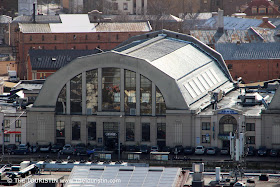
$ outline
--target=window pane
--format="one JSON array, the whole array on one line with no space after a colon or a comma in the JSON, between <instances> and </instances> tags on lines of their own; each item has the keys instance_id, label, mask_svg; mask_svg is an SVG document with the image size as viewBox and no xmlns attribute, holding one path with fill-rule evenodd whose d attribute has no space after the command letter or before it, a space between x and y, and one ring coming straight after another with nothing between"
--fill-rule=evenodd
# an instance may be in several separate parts
<instances>
[{"instance_id":1,"label":"window pane","mask_svg":"<svg viewBox=\"0 0 280 187\"><path fill-rule=\"evenodd\" d=\"M70 80L70 108L71 114L81 114L82 112L82 76L81 74L77 75L77 76Z\"/></svg>"},{"instance_id":2,"label":"window pane","mask_svg":"<svg viewBox=\"0 0 280 187\"><path fill-rule=\"evenodd\" d=\"M10 134L4 134L4 142L10 142Z\"/></svg>"},{"instance_id":3,"label":"window pane","mask_svg":"<svg viewBox=\"0 0 280 187\"><path fill-rule=\"evenodd\" d=\"M10 128L10 120L4 120L4 127L6 128Z\"/></svg>"},{"instance_id":4,"label":"window pane","mask_svg":"<svg viewBox=\"0 0 280 187\"><path fill-rule=\"evenodd\" d=\"M17 128L21 128L21 120L16 120L15 123L15 127Z\"/></svg>"},{"instance_id":5,"label":"window pane","mask_svg":"<svg viewBox=\"0 0 280 187\"><path fill-rule=\"evenodd\" d=\"M202 130L210 130L210 122L202 122Z\"/></svg>"},{"instance_id":6,"label":"window pane","mask_svg":"<svg viewBox=\"0 0 280 187\"><path fill-rule=\"evenodd\" d=\"M60 93L57 100L56 107L56 113L59 114L66 114L66 85L65 85L60 92Z\"/></svg>"},{"instance_id":7,"label":"window pane","mask_svg":"<svg viewBox=\"0 0 280 187\"><path fill-rule=\"evenodd\" d=\"M255 123L246 123L246 131L255 131Z\"/></svg>"},{"instance_id":8,"label":"window pane","mask_svg":"<svg viewBox=\"0 0 280 187\"><path fill-rule=\"evenodd\" d=\"M95 141L96 139L96 122L88 122L88 140L91 141Z\"/></svg>"},{"instance_id":9,"label":"window pane","mask_svg":"<svg viewBox=\"0 0 280 187\"><path fill-rule=\"evenodd\" d=\"M157 139L166 139L166 124L164 123L157 123Z\"/></svg>"},{"instance_id":10,"label":"window pane","mask_svg":"<svg viewBox=\"0 0 280 187\"><path fill-rule=\"evenodd\" d=\"M65 125L63 121L57 121L56 124L56 137L65 137Z\"/></svg>"},{"instance_id":11,"label":"window pane","mask_svg":"<svg viewBox=\"0 0 280 187\"><path fill-rule=\"evenodd\" d=\"M142 123L142 141L150 141L150 123Z\"/></svg>"},{"instance_id":12,"label":"window pane","mask_svg":"<svg viewBox=\"0 0 280 187\"><path fill-rule=\"evenodd\" d=\"M163 97L163 96L157 86L156 89L156 114L159 115L164 115L166 112L166 108L165 101Z\"/></svg>"},{"instance_id":13,"label":"window pane","mask_svg":"<svg viewBox=\"0 0 280 187\"><path fill-rule=\"evenodd\" d=\"M125 70L125 105L125 113L129 115L136 115L136 80L136 73L128 70Z\"/></svg>"},{"instance_id":14,"label":"window pane","mask_svg":"<svg viewBox=\"0 0 280 187\"><path fill-rule=\"evenodd\" d=\"M102 110L105 111L120 111L120 69L116 68L103 68L102 71Z\"/></svg>"},{"instance_id":15,"label":"window pane","mask_svg":"<svg viewBox=\"0 0 280 187\"><path fill-rule=\"evenodd\" d=\"M127 122L126 125L126 141L134 141L134 140L135 132L134 134L135 128L134 129L135 126L133 122Z\"/></svg>"},{"instance_id":16,"label":"window pane","mask_svg":"<svg viewBox=\"0 0 280 187\"><path fill-rule=\"evenodd\" d=\"M86 72L86 99L87 111L87 115L94 114L98 111L98 72L96 68L95 70L93 70Z\"/></svg>"},{"instance_id":17,"label":"window pane","mask_svg":"<svg viewBox=\"0 0 280 187\"><path fill-rule=\"evenodd\" d=\"M16 134L15 137L15 142L21 142L21 134Z\"/></svg>"},{"instance_id":18,"label":"window pane","mask_svg":"<svg viewBox=\"0 0 280 187\"><path fill-rule=\"evenodd\" d=\"M151 115L152 113L152 82L148 79L141 75L141 86L140 90L141 102L141 115Z\"/></svg>"},{"instance_id":19,"label":"window pane","mask_svg":"<svg viewBox=\"0 0 280 187\"><path fill-rule=\"evenodd\" d=\"M72 122L72 140L80 140L80 132L81 122Z\"/></svg>"}]
</instances>

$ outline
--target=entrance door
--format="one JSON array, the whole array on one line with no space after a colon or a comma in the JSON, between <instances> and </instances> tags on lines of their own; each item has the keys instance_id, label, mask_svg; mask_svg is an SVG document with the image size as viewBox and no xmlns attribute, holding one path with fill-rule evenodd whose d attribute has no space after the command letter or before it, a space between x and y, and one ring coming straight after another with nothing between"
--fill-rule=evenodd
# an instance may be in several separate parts
<instances>
[{"instance_id":1,"label":"entrance door","mask_svg":"<svg viewBox=\"0 0 280 187\"><path fill-rule=\"evenodd\" d=\"M230 141L228 140L223 140L222 144L223 142L223 147L230 148Z\"/></svg>"},{"instance_id":2,"label":"entrance door","mask_svg":"<svg viewBox=\"0 0 280 187\"><path fill-rule=\"evenodd\" d=\"M119 136L118 129L118 122L104 122L103 125L103 132L104 140L104 144L108 150L116 150L118 147L118 134Z\"/></svg>"}]
</instances>

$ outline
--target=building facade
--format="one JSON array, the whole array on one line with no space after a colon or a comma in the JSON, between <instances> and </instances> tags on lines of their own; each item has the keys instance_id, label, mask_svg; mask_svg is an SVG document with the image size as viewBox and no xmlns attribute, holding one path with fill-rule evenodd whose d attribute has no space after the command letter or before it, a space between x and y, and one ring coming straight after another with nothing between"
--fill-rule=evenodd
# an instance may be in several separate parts
<instances>
[{"instance_id":1,"label":"building facade","mask_svg":"<svg viewBox=\"0 0 280 187\"><path fill-rule=\"evenodd\" d=\"M187 145L195 145L195 140L192 135L195 131L194 123L196 114L200 107L204 108L211 103L211 98L207 91L223 90L224 93L228 93L234 88L231 77L220 55L213 50L192 37L168 31L159 31L139 36L129 40L113 51L80 58L75 60L48 78L43 87L33 106L28 109L27 115L29 127L27 131L28 141L49 142L55 142L76 144L81 142L105 146L111 148L115 148L119 134L122 145L138 145L143 144L164 146Z\"/></svg>"}]
</instances>

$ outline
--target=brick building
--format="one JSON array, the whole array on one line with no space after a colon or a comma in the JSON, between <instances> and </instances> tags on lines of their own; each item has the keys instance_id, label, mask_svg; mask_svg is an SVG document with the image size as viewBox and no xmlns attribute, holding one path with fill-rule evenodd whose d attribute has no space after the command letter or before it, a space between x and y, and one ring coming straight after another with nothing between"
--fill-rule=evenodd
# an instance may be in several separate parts
<instances>
[{"instance_id":1,"label":"brick building","mask_svg":"<svg viewBox=\"0 0 280 187\"><path fill-rule=\"evenodd\" d=\"M88 15L81 14L79 15L60 15L61 21L63 23L37 24L28 24L20 23L17 34L15 38L15 44L16 44L18 53L17 60L19 64L18 69L20 78L25 79L27 78L27 74L26 63L28 51L31 49L43 49L50 50L67 49L88 50L98 48L104 50L108 50L112 49L130 37L144 33L150 32L152 29L149 22L140 22L118 23L107 22L97 23L90 23Z\"/></svg>"},{"instance_id":2,"label":"brick building","mask_svg":"<svg viewBox=\"0 0 280 187\"><path fill-rule=\"evenodd\" d=\"M280 47L279 43L275 42L273 43L245 43L241 44L223 43L225 44L220 43L215 45L216 50L222 55L234 80L238 78L238 77L242 77L242 79L245 83L265 81L275 79L280 79Z\"/></svg>"},{"instance_id":3,"label":"brick building","mask_svg":"<svg viewBox=\"0 0 280 187\"><path fill-rule=\"evenodd\" d=\"M95 49L93 50L29 50L29 53L27 63L27 79L29 80L40 79L44 79L51 75L59 69L63 67L69 63L73 60L79 57L84 56L90 55L102 52L103 51L99 49Z\"/></svg>"},{"instance_id":4,"label":"brick building","mask_svg":"<svg viewBox=\"0 0 280 187\"><path fill-rule=\"evenodd\" d=\"M254 0L252 1L246 5L242 6L244 7L244 11L241 12L243 12L248 16L273 16L279 16L280 14L279 9L278 11L279 6L274 4L274 2L267 0Z\"/></svg>"}]
</instances>

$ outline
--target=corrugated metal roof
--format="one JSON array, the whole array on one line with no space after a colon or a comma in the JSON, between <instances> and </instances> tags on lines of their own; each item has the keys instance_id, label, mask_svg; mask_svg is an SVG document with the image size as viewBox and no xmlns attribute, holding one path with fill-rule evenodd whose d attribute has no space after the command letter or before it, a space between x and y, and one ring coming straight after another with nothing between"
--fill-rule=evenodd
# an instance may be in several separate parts
<instances>
[{"instance_id":1,"label":"corrugated metal roof","mask_svg":"<svg viewBox=\"0 0 280 187\"><path fill-rule=\"evenodd\" d=\"M97 49L93 50L30 50L29 52L31 63L32 69L35 70L41 70L45 69L52 70L56 70L66 65L78 57L94 54L102 52L101 50Z\"/></svg>"},{"instance_id":2,"label":"corrugated metal roof","mask_svg":"<svg viewBox=\"0 0 280 187\"><path fill-rule=\"evenodd\" d=\"M58 15L36 15L35 17L36 23L61 23L60 16ZM33 21L33 20L32 16L19 16L15 18L14 17L13 22L24 23L32 23Z\"/></svg>"},{"instance_id":3,"label":"corrugated metal roof","mask_svg":"<svg viewBox=\"0 0 280 187\"><path fill-rule=\"evenodd\" d=\"M254 43L238 44L234 44L229 43L225 44L217 44L215 45L215 49L222 55L225 60L243 60L262 59L280 59L280 47L279 43Z\"/></svg>"},{"instance_id":4,"label":"corrugated metal roof","mask_svg":"<svg viewBox=\"0 0 280 187\"><path fill-rule=\"evenodd\" d=\"M148 32L152 30L151 26L150 26L149 22L122 22L116 23L118 22L111 23L107 23L103 22L105 23L99 23L101 24L95 23L96 32Z\"/></svg>"},{"instance_id":5,"label":"corrugated metal roof","mask_svg":"<svg viewBox=\"0 0 280 187\"><path fill-rule=\"evenodd\" d=\"M12 22L12 18L9 16L4 15L0 15L0 23L11 23Z\"/></svg>"},{"instance_id":6,"label":"corrugated metal roof","mask_svg":"<svg viewBox=\"0 0 280 187\"><path fill-rule=\"evenodd\" d=\"M222 33L221 33L216 30L194 30L190 31L190 34L201 41L206 44L225 43L238 43L236 42L243 43L255 43L262 42L260 43L267 42L280 42L280 37L276 35L278 31L277 30L260 28L248 28L250 29L242 30L226 30Z\"/></svg>"},{"instance_id":7,"label":"corrugated metal roof","mask_svg":"<svg viewBox=\"0 0 280 187\"><path fill-rule=\"evenodd\" d=\"M192 43L191 42L168 37L164 34L160 34L154 38L147 39L143 42L136 42L132 48L126 48L124 47L116 49L121 53L138 58L144 59L150 64L174 79L178 85L185 100L190 105L198 101L207 94L209 90L214 90L230 80L227 77L218 65L218 64L212 56L208 55L208 53Z\"/></svg>"},{"instance_id":8,"label":"corrugated metal roof","mask_svg":"<svg viewBox=\"0 0 280 187\"><path fill-rule=\"evenodd\" d=\"M239 18L234 17L230 17L224 16L224 29L227 30L243 30L247 29L251 27L257 27L264 21L257 19ZM198 29L217 29L218 21L218 16L214 16L206 21L204 24L200 25L197 26Z\"/></svg>"},{"instance_id":9,"label":"corrugated metal roof","mask_svg":"<svg viewBox=\"0 0 280 187\"><path fill-rule=\"evenodd\" d=\"M23 24L19 23L19 27L21 32L24 33L51 33L51 29L49 25L50 24Z\"/></svg>"}]
</instances>

